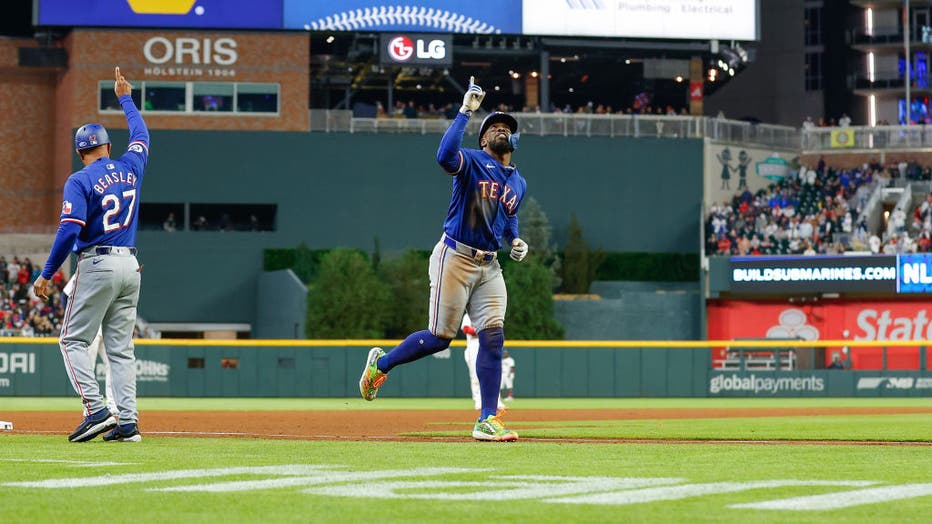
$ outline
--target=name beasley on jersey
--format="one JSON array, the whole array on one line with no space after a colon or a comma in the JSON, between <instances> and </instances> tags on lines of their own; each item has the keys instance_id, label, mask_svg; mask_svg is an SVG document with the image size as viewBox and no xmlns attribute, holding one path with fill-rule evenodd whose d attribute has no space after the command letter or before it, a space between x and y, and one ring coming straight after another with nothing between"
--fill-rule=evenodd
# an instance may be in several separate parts
<instances>
[{"instance_id":1,"label":"name beasley on jersey","mask_svg":"<svg viewBox=\"0 0 932 524\"><path fill-rule=\"evenodd\" d=\"M513 188L506 184L500 184L497 182L489 180L480 180L477 182L480 189L481 198L485 199L498 200L503 205L508 208L509 213L513 213L517 202L517 195ZM503 190L499 196L500 187Z\"/></svg>"},{"instance_id":2,"label":"name beasley on jersey","mask_svg":"<svg viewBox=\"0 0 932 524\"><path fill-rule=\"evenodd\" d=\"M114 170L97 179L97 182L94 186L94 190L100 194L103 194L106 189L112 185L119 183L123 183L135 186L138 178L131 172L125 173L122 171L115 171L115 164L107 164L106 168L109 170Z\"/></svg>"}]
</instances>

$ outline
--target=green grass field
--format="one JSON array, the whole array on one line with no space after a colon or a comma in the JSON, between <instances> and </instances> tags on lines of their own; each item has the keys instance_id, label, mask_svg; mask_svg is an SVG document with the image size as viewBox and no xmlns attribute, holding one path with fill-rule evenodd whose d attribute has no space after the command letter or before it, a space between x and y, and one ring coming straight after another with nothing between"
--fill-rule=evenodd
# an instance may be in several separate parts
<instances>
[{"instance_id":1,"label":"green grass field","mask_svg":"<svg viewBox=\"0 0 932 524\"><path fill-rule=\"evenodd\" d=\"M658 419L521 423L521 437L556 438L632 438L659 439L648 443L589 443L523 440L513 444L458 442L319 441L188 438L148 436L139 444L69 443L60 435L28 435L0 432L0 522L128 521L133 522L459 522L752 522L756 524L794 522L927 522L932 519L932 419L931 414L694 419L664 419L661 411ZM518 399L512 409L827 407L932 406L932 399L603 399ZM373 404L354 399L245 399L234 402L238 410L303 410L356 411L364 418L366 409L467 409L462 399L381 399ZM0 419L15 421L17 411L73 411L75 399L1 398ZM140 410L230 410L230 399L140 399ZM746 440L750 443L679 443L663 439ZM925 444L854 444L844 440L905 441ZM793 443L793 439L839 441L831 444ZM757 444L754 440L787 442Z\"/></svg>"}]
</instances>

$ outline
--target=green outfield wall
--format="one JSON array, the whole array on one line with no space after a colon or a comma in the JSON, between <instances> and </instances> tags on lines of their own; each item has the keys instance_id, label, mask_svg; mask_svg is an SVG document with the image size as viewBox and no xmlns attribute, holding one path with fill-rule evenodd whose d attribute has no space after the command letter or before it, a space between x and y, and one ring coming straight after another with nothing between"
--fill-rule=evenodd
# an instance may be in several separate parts
<instances>
[{"instance_id":1,"label":"green outfield wall","mask_svg":"<svg viewBox=\"0 0 932 524\"><path fill-rule=\"evenodd\" d=\"M185 231L185 216L176 216L178 232L141 229L138 234L139 260L145 265L139 311L147 321L161 323L250 323L256 333L279 329L256 325L265 314L257 308L263 252L265 248L293 248L302 243L313 249L349 247L372 252L377 240L384 253L415 249L430 250L439 239L449 202L451 179L440 170L435 158L441 135L152 130L152 152L142 188L140 223L158 226L166 218L145 205L214 206L252 204L276 205L274 231L253 232ZM590 247L610 252L699 253L704 143L697 139L526 136L514 160L528 183L527 195L539 201L551 224L555 243L564 246L571 217L576 216ZM114 130L110 136L118 147L126 141L126 130ZM474 147L475 136L466 135L464 145Z\"/></svg>"},{"instance_id":2,"label":"green outfield wall","mask_svg":"<svg viewBox=\"0 0 932 524\"><path fill-rule=\"evenodd\" d=\"M507 346L516 363L515 396L529 398L682 397L821 397L932 396L932 371L866 371L808 370L775 372L711 370L710 352L706 348L620 347L586 347L563 343L563 347L534 347L516 342ZM354 397L358 395L358 380L369 345L345 345L287 345L289 341L247 342L227 346L200 341L187 341L182 345L147 344L136 346L138 395L154 397ZM53 343L1 343L0 348L0 396L73 396L58 346ZM386 397L470 397L468 378L461 345L393 370L379 394Z\"/></svg>"}]
</instances>

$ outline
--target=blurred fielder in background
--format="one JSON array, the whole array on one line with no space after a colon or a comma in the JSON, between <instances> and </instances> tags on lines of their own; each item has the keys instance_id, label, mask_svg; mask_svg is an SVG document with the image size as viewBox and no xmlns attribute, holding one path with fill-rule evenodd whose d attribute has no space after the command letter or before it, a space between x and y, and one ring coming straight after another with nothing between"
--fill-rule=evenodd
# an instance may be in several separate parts
<instances>
[{"instance_id":1,"label":"blurred fielder in background","mask_svg":"<svg viewBox=\"0 0 932 524\"><path fill-rule=\"evenodd\" d=\"M505 401L510 401L514 400L513 393L515 373L515 362L506 349L503 353L503 357L501 362L502 366L502 371L501 394L505 396Z\"/></svg>"},{"instance_id":2,"label":"blurred fielder in background","mask_svg":"<svg viewBox=\"0 0 932 524\"><path fill-rule=\"evenodd\" d=\"M412 333L398 346L387 353L377 347L370 350L359 384L361 396L367 400L375 399L379 388L394 367L446 349L457 333L464 311L470 315L479 340L476 369L481 392L481 414L473 429L472 437L485 441L515 441L519 436L506 428L497 413L501 379L501 363L504 340L504 321L507 303L507 291L497 256L503 237L511 240L511 258L520 262L528 253L528 244L520 239L517 215L527 184L510 159L518 144L518 121L507 113L491 112L479 126L479 150L462 148L462 139L470 117L480 106L486 93L471 79L458 114L442 138L437 155L438 164L452 177L452 195L443 229L444 234L433 250L430 260L430 296L428 329Z\"/></svg>"},{"instance_id":3,"label":"blurred fielder in background","mask_svg":"<svg viewBox=\"0 0 932 524\"><path fill-rule=\"evenodd\" d=\"M475 328L471 325L471 321L468 314L464 314L461 329L466 336L466 346L464 352L464 357L469 373L471 392L475 410L481 410L481 398L480 385L476 369L476 364L479 348L479 340ZM498 405L498 410L502 411L506 407L499 396Z\"/></svg>"},{"instance_id":4,"label":"blurred fielder in background","mask_svg":"<svg viewBox=\"0 0 932 524\"><path fill-rule=\"evenodd\" d=\"M149 132L131 97L132 87L116 67L114 89L127 119L130 135L128 151L116 160L110 159L111 145L107 131L102 125L94 123L82 126L75 132L75 149L85 167L69 176L65 184L59 228L44 269L33 285L35 294L47 300L49 280L75 246L79 257L73 286L63 321L60 342L68 376L88 415L69 437L70 442L85 442L112 428L104 437L105 441L139 442L142 438L137 428L136 377L133 337L140 286L140 275L135 246L141 186L149 152ZM101 329L111 371L118 421L106 406L101 394L88 348Z\"/></svg>"}]
</instances>

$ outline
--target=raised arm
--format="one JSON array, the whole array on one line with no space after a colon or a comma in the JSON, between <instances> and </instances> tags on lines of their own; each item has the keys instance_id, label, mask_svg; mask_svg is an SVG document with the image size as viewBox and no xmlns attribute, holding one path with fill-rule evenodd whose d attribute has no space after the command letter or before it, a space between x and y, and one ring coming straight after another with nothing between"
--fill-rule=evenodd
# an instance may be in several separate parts
<instances>
[{"instance_id":1,"label":"raised arm","mask_svg":"<svg viewBox=\"0 0 932 524\"><path fill-rule=\"evenodd\" d=\"M117 96L126 116L130 134L129 143L130 149L135 144L140 144L145 150L146 157L148 155L149 143L149 133L145 123L134 103L131 96L132 86L121 73L119 67L115 67L115 80L114 91Z\"/></svg>"},{"instance_id":2,"label":"raised arm","mask_svg":"<svg viewBox=\"0 0 932 524\"><path fill-rule=\"evenodd\" d=\"M461 152L462 141L465 130L472 112L478 109L486 93L476 84L474 77L470 77L469 85L464 97L463 103L458 114L449 127L442 138L437 155L437 160L446 173L457 174L462 167L463 159Z\"/></svg>"}]
</instances>

